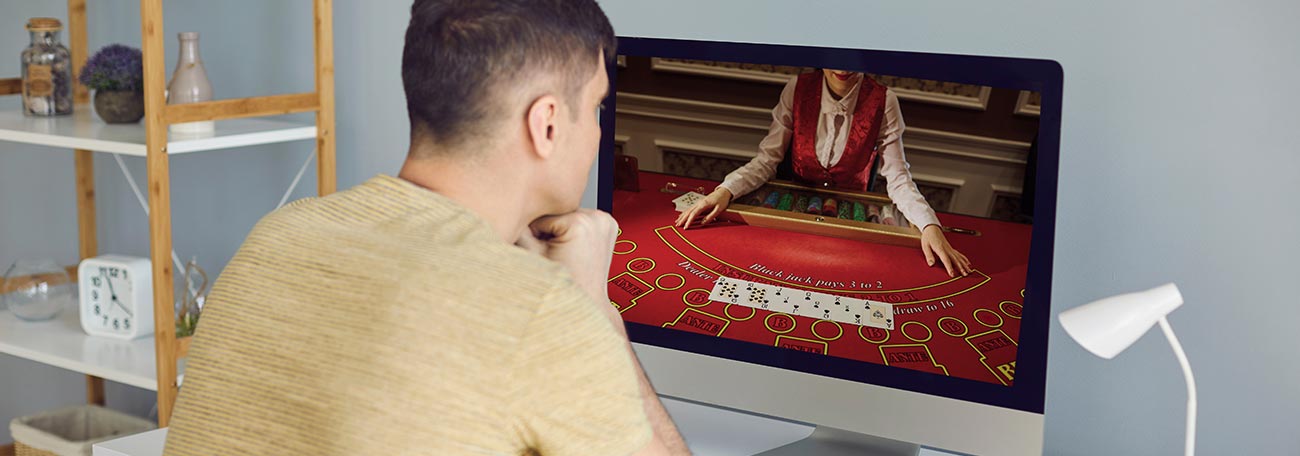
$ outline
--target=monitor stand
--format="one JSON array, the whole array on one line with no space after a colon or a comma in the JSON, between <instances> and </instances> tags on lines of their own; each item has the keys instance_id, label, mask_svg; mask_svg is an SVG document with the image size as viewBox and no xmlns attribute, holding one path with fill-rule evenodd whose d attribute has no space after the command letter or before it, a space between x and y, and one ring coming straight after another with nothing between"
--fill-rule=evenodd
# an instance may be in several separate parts
<instances>
[{"instance_id":1,"label":"monitor stand","mask_svg":"<svg viewBox=\"0 0 1300 456\"><path fill-rule=\"evenodd\" d=\"M755 455L776 456L787 455L810 456L868 455L918 455L918 445L905 443L833 428L815 426L666 396L659 397L695 456L748 456ZM953 456L949 454L922 448L919 454L923 456Z\"/></svg>"},{"instance_id":2,"label":"monitor stand","mask_svg":"<svg viewBox=\"0 0 1300 456\"><path fill-rule=\"evenodd\" d=\"M819 425L807 438L755 455L756 456L877 456L917 456L921 452L918 445Z\"/></svg>"}]
</instances>

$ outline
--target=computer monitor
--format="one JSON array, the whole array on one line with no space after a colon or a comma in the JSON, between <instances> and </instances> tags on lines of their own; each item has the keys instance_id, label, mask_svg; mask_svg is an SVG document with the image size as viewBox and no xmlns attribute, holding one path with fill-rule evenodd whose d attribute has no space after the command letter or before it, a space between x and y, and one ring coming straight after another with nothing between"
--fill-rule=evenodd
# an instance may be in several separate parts
<instances>
[{"instance_id":1,"label":"computer monitor","mask_svg":"<svg viewBox=\"0 0 1300 456\"><path fill-rule=\"evenodd\" d=\"M818 425L809 445L819 438L867 437L975 454L1037 454L1041 453L1062 87L1062 67L1049 60L875 50L619 37L619 58L610 65L611 94L605 103L597 207L612 213L621 228L609 281L610 302L620 310L648 376L662 395ZM716 221L685 228L674 225L678 215L723 183L735 195ZM974 271L950 277L941 260L929 267L921 239L939 246L935 233L968 259Z\"/></svg>"}]
</instances>

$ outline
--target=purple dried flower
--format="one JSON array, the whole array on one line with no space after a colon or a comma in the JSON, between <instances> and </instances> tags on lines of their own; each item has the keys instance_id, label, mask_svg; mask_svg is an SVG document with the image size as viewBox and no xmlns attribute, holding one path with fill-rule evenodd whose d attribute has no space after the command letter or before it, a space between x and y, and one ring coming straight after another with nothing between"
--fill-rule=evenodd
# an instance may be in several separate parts
<instances>
[{"instance_id":1,"label":"purple dried flower","mask_svg":"<svg viewBox=\"0 0 1300 456\"><path fill-rule=\"evenodd\" d=\"M98 90L133 91L139 91L143 89L142 53L139 49L117 44L113 44L103 48L93 55L86 63L79 77L80 82L88 88Z\"/></svg>"}]
</instances>

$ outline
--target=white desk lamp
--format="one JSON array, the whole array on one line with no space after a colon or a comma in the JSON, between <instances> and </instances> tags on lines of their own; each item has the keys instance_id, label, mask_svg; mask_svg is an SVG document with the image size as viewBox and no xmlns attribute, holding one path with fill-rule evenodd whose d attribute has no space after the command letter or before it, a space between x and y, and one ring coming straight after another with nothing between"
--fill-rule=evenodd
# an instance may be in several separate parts
<instances>
[{"instance_id":1,"label":"white desk lamp","mask_svg":"<svg viewBox=\"0 0 1300 456\"><path fill-rule=\"evenodd\" d=\"M1188 390L1185 444L1185 455L1193 456L1194 450L1197 397L1193 373L1183 350L1165 316L1183 304L1183 299L1176 285L1171 283L1146 291L1119 295L1099 300L1061 312L1059 319L1066 332L1077 342L1090 352L1105 359L1110 359L1126 349L1158 322L1172 348L1183 370Z\"/></svg>"}]
</instances>

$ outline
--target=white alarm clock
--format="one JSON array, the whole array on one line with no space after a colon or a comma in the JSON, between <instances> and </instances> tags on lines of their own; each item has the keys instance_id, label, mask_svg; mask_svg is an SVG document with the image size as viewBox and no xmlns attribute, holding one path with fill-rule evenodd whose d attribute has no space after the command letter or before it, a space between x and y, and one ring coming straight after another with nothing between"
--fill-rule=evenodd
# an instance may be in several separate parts
<instances>
[{"instance_id":1,"label":"white alarm clock","mask_svg":"<svg viewBox=\"0 0 1300 456\"><path fill-rule=\"evenodd\" d=\"M81 261L78 270L80 321L84 331L89 335L132 339L152 335L154 327L151 261L145 258L116 255L103 255Z\"/></svg>"}]
</instances>

